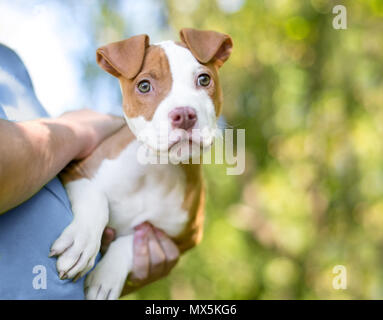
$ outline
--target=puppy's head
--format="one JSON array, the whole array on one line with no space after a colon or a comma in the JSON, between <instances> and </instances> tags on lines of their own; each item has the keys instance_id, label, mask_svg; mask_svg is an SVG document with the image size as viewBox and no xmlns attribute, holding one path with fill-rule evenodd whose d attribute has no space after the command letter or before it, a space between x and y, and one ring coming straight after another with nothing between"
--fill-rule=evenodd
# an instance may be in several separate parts
<instances>
[{"instance_id":1,"label":"puppy's head","mask_svg":"<svg viewBox=\"0 0 383 320\"><path fill-rule=\"evenodd\" d=\"M212 144L216 129L216 122L222 108L222 94L218 76L218 70L229 57L232 49L232 41L230 36L212 31L203 31L191 29L182 29L180 33L181 42L166 41L149 46L148 35L140 35L121 41L112 43L97 49L97 62L106 71L119 78L123 97L123 109L127 123L134 134L151 149L158 153L167 153L180 158L180 153L189 157L200 153L200 149L206 149Z\"/></svg>"}]
</instances>

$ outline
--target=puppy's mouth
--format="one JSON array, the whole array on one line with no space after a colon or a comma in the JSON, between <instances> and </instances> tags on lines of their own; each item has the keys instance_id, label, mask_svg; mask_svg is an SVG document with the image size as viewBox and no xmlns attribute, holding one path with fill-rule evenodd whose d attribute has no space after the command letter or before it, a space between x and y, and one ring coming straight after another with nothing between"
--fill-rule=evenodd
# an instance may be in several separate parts
<instances>
[{"instance_id":1,"label":"puppy's mouth","mask_svg":"<svg viewBox=\"0 0 383 320\"><path fill-rule=\"evenodd\" d=\"M213 136L211 135L201 134L201 131L197 130L194 132L188 132L184 131L180 133L179 132L174 134L171 133L169 136L169 142L167 151L169 152L170 150L178 145L193 147L195 148L198 147L202 150L209 148L213 143Z\"/></svg>"},{"instance_id":2,"label":"puppy's mouth","mask_svg":"<svg viewBox=\"0 0 383 320\"><path fill-rule=\"evenodd\" d=\"M165 136L161 135L157 135L154 133L150 136L146 136L146 139L138 139L146 145L150 149L154 152L159 154L172 152L179 148L183 149L188 147L192 150L197 150L199 149L203 152L210 148L213 143L215 136L209 130L201 131L197 130L193 130L193 132L181 130L175 130L170 132Z\"/></svg>"},{"instance_id":3,"label":"puppy's mouth","mask_svg":"<svg viewBox=\"0 0 383 320\"><path fill-rule=\"evenodd\" d=\"M175 146L179 144L186 143L184 144L188 143L190 147L191 146L194 144L200 147L200 149L205 149L203 141L200 139L194 139L191 137L184 139L180 137L179 136L176 140L170 143L169 142L168 151L169 151Z\"/></svg>"}]
</instances>

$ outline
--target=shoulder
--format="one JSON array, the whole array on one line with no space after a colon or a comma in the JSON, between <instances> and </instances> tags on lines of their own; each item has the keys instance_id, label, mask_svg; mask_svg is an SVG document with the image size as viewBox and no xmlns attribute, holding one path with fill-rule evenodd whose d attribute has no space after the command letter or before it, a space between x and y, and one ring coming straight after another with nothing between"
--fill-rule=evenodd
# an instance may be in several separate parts
<instances>
[{"instance_id":1,"label":"shoulder","mask_svg":"<svg viewBox=\"0 0 383 320\"><path fill-rule=\"evenodd\" d=\"M29 120L41 117L46 117L49 115L42 106L35 94L29 74L24 64L18 55L14 51L7 47L0 44L0 103L2 106L3 111L0 117L4 118L4 114L6 114L8 120L18 121Z\"/></svg>"},{"instance_id":2,"label":"shoulder","mask_svg":"<svg viewBox=\"0 0 383 320\"><path fill-rule=\"evenodd\" d=\"M0 44L0 68L5 72L13 76L26 87L33 88L30 76L29 75L24 64L20 58L13 50L8 47L4 45Z\"/></svg>"},{"instance_id":3,"label":"shoulder","mask_svg":"<svg viewBox=\"0 0 383 320\"><path fill-rule=\"evenodd\" d=\"M3 108L1 104L0 105L0 119L5 119L6 121L7 117Z\"/></svg>"}]
</instances>

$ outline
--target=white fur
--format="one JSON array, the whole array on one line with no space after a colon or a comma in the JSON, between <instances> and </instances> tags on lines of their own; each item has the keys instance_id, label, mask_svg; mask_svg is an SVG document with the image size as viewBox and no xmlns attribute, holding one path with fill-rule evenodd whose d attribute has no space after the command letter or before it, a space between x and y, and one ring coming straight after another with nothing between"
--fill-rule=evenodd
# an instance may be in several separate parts
<instances>
[{"instance_id":1,"label":"white fur","mask_svg":"<svg viewBox=\"0 0 383 320\"><path fill-rule=\"evenodd\" d=\"M134 141L125 149L117 159L111 160L104 160L94 179L94 183L105 192L109 202L110 214L109 225L116 230L118 236L130 234L133 230L132 228L146 221L150 222L154 225L162 229L170 236L177 236L183 229L187 220L187 212L181 208L183 203L185 188L185 178L184 173L180 167L172 165L164 165L160 164L154 165L147 164L145 165L138 163L136 155L141 142Z\"/></svg>"},{"instance_id":2,"label":"white fur","mask_svg":"<svg viewBox=\"0 0 383 320\"><path fill-rule=\"evenodd\" d=\"M68 183L66 186L74 214L74 220L63 232L53 245L52 250L61 254L58 259L57 268L61 275L66 273L70 279L78 274L83 275L92 268L99 249L103 230L107 225L115 229L117 238L112 244L101 261L86 279L86 299L115 299L119 297L126 278L132 267L133 261L133 240L134 227L146 221L163 230L170 236L176 236L182 232L188 219L188 212L182 209L185 192L185 175L181 168L171 164L143 165L138 162L136 154L141 142L135 141L126 147L117 159L103 161L95 176L91 180L82 179Z\"/></svg>"},{"instance_id":3,"label":"white fur","mask_svg":"<svg viewBox=\"0 0 383 320\"><path fill-rule=\"evenodd\" d=\"M169 141L175 140L182 134L182 130L176 129L172 130L169 121L169 112L178 107L193 107L196 111L198 120L195 128L199 130L200 138L202 139L203 147L209 146L212 142L216 128L216 117L214 105L212 100L204 89L196 87L196 78L199 73L204 72L202 66L195 58L190 51L176 44L172 41L166 41L156 44L164 50L169 62L170 70L172 77L172 86L170 92L161 102L158 106L153 116L152 120L148 121L142 116L131 118L126 117L126 121L138 140L142 141L150 147L159 151L167 151Z\"/></svg>"},{"instance_id":4,"label":"white fur","mask_svg":"<svg viewBox=\"0 0 383 320\"><path fill-rule=\"evenodd\" d=\"M92 268L100 248L101 237L104 229L108 221L108 201L105 194L101 191L94 182L84 178L71 182L66 185L67 192L72 205L72 209L74 216L72 223L68 226L54 243L51 248L51 255L59 255L57 262L57 269L61 278L65 275L69 278L74 278L77 274L82 276Z\"/></svg>"},{"instance_id":5,"label":"white fur","mask_svg":"<svg viewBox=\"0 0 383 320\"><path fill-rule=\"evenodd\" d=\"M87 300L114 300L119 298L126 279L133 265L133 243L134 237L132 235L118 237L115 241L112 242L105 255L86 279L85 284L85 292Z\"/></svg>"}]
</instances>

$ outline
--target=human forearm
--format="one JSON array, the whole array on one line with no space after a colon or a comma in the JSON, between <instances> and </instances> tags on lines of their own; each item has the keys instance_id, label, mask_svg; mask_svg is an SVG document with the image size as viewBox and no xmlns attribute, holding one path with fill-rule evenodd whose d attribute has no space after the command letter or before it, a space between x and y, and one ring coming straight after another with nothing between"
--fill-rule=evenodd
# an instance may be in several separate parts
<instances>
[{"instance_id":1,"label":"human forearm","mask_svg":"<svg viewBox=\"0 0 383 320\"><path fill-rule=\"evenodd\" d=\"M0 212L3 212L15 206L35 193L47 182L57 174L80 150L80 145L76 140L75 133L67 126L61 124L56 120L42 120L14 123L3 120L0 121ZM72 140L74 142L71 147Z\"/></svg>"},{"instance_id":2,"label":"human forearm","mask_svg":"<svg viewBox=\"0 0 383 320\"><path fill-rule=\"evenodd\" d=\"M89 154L96 145L107 136L118 130L124 124L120 118L102 115L89 111L82 110L77 112L69 113L55 119L41 119L19 123L15 123L0 119L0 214L16 206L30 197L51 179L73 159L80 159Z\"/></svg>"}]
</instances>

